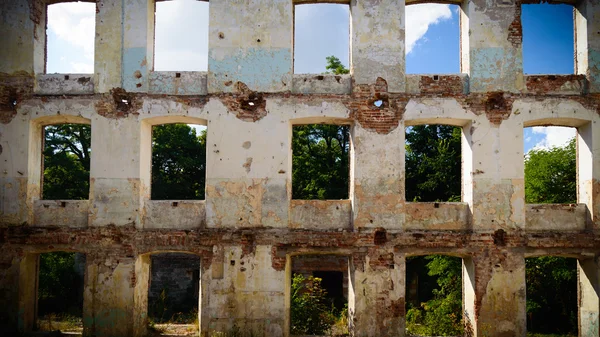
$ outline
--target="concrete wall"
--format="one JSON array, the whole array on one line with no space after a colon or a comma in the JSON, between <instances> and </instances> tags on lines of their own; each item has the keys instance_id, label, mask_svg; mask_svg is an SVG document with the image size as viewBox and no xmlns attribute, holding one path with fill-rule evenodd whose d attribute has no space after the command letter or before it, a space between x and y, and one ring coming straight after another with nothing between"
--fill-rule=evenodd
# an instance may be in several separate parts
<instances>
[{"instance_id":1,"label":"concrete wall","mask_svg":"<svg viewBox=\"0 0 600 337\"><path fill-rule=\"evenodd\" d=\"M236 326L263 336L289 335L289 290L292 256L330 254L348 257L348 296L353 336L404 336L405 256L417 254L452 254L463 258L465 321L472 336L524 336L525 330L524 256L529 253L573 256L580 260L580 334L598 337L598 266L600 222L600 152L599 1L585 0L577 4L577 75L523 76L519 2L471 0L462 2L461 74L404 76L404 1L351 1L351 75L293 75L293 1L210 1L209 69L204 73L153 73L153 1L97 0L94 74L44 75L41 47L45 42L45 2L4 0L0 6L0 134L0 266L0 329L12 333L32 330L35 311L36 255L44 251L67 250L85 253L84 332L86 336L143 336L146 332L151 253L184 252L201 256L199 318L202 336L230 331ZM291 132L293 124L322 123L351 125L350 195L348 200L291 200ZM462 128L462 203L407 203L404 199L405 127L429 123L451 124ZM169 122L207 124L206 201L150 201L150 126ZM523 128L537 125L564 125L578 128L578 205L526 205L524 199ZM41 127L49 123L74 122L92 124L90 195L88 200L41 200Z\"/></svg>"}]
</instances>

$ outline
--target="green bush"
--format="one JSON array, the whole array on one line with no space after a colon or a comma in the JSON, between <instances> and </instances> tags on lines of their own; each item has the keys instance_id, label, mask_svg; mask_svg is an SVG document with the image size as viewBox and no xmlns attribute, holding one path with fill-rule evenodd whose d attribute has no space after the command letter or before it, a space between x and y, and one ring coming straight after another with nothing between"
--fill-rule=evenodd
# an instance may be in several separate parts
<instances>
[{"instance_id":1,"label":"green bush","mask_svg":"<svg viewBox=\"0 0 600 337\"><path fill-rule=\"evenodd\" d=\"M317 335L330 334L334 329L337 334L343 334L347 333L347 307L339 311L328 301L326 290L322 288L320 278L310 276L307 278L299 274L295 274L292 281L291 292L291 334L296 335ZM345 321L346 327L343 326Z\"/></svg>"}]
</instances>

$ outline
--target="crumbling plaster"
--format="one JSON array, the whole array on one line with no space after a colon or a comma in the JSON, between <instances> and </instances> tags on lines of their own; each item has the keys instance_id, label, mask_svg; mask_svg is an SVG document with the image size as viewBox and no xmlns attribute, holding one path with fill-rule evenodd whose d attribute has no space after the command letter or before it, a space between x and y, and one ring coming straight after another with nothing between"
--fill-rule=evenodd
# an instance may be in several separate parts
<instances>
[{"instance_id":1,"label":"crumbling plaster","mask_svg":"<svg viewBox=\"0 0 600 337\"><path fill-rule=\"evenodd\" d=\"M184 251L201 257L199 321L201 336L230 331L235 326L262 336L289 336L290 287L293 256L336 255L348 259L350 326L352 336L404 336L405 256L444 253L463 258L463 308L467 336L525 336L525 257L547 255L576 257L579 262L579 324L581 336L598 336L599 288L600 220L600 49L598 0L584 0L576 4L576 75L525 75L522 71L520 1L462 1L461 22L461 75L404 75L404 1L348 0L351 13L351 75L293 74L293 6L307 1L250 1L212 0L210 5L209 62L208 72L153 72L154 1L97 0L94 74L44 74L45 2L7 0L0 2L0 42L8 48L0 49L0 250L0 332L28 332L34 327L38 255L50 251L76 251L86 254L84 302L84 336L145 336L150 253ZM455 203L417 203L405 201L405 129L414 125L439 123L462 127L462 201ZM312 123L350 125L350 190L348 200L292 200L292 126ZM573 205L529 205L524 202L523 128L542 125L572 126L578 128L578 203ZM206 200L151 200L151 127L167 122L207 125ZM90 192L88 200L41 200L41 130L44 125L68 122L92 125Z\"/></svg>"}]
</instances>

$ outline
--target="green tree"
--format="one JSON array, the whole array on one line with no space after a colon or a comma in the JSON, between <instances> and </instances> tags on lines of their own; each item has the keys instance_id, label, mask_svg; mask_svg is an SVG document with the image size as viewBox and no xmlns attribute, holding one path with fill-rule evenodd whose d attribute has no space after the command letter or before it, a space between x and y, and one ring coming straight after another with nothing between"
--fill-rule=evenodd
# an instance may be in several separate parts
<instances>
[{"instance_id":1,"label":"green tree","mask_svg":"<svg viewBox=\"0 0 600 337\"><path fill-rule=\"evenodd\" d=\"M462 311L462 263L460 258L441 255L431 255L407 258L407 284L410 284L413 275L412 271L416 271L418 276L417 280L419 292L418 297L419 306L410 305L406 315L408 335L427 336L454 336L463 334ZM418 272L427 269L427 277Z\"/></svg>"},{"instance_id":2,"label":"green tree","mask_svg":"<svg viewBox=\"0 0 600 337\"><path fill-rule=\"evenodd\" d=\"M341 62L337 57L333 56L329 56L325 58L327 62L326 67L327 73L331 73L336 75L347 74L350 72Z\"/></svg>"},{"instance_id":3,"label":"green tree","mask_svg":"<svg viewBox=\"0 0 600 337\"><path fill-rule=\"evenodd\" d=\"M294 126L293 130L292 147L293 156L292 161L292 198L297 199L347 199L349 192L349 148L350 138L348 126L328 125L313 125Z\"/></svg>"},{"instance_id":4,"label":"green tree","mask_svg":"<svg viewBox=\"0 0 600 337\"><path fill-rule=\"evenodd\" d=\"M291 306L290 310L291 320L291 333L294 335L322 335L328 332L336 320L336 316L332 313L332 309L328 306L327 293L321 286L321 279L310 276L307 278L299 274L295 274L292 280L291 291Z\"/></svg>"},{"instance_id":5,"label":"green tree","mask_svg":"<svg viewBox=\"0 0 600 337\"><path fill-rule=\"evenodd\" d=\"M39 311L40 315L52 312L57 313L64 312L68 312L73 315L80 316L81 314L82 302L83 278L78 275L75 270L75 253L63 252L40 253L39 268L39 283L38 287Z\"/></svg>"},{"instance_id":6,"label":"green tree","mask_svg":"<svg viewBox=\"0 0 600 337\"><path fill-rule=\"evenodd\" d=\"M44 148L43 152L44 166L42 192L42 198L50 200L63 199L80 200L89 198L89 181L91 138L91 129L89 125L79 124L61 124L59 125L49 125L44 128Z\"/></svg>"},{"instance_id":7,"label":"green tree","mask_svg":"<svg viewBox=\"0 0 600 337\"><path fill-rule=\"evenodd\" d=\"M536 149L529 151L525 158L525 198L527 203L577 203L576 186L576 141L574 137L566 146L560 147L554 147L550 149Z\"/></svg>"},{"instance_id":8,"label":"green tree","mask_svg":"<svg viewBox=\"0 0 600 337\"><path fill-rule=\"evenodd\" d=\"M153 127L152 138L152 175L151 198L157 200L168 200L205 199L206 145L206 129L197 136L195 129L185 124L165 124Z\"/></svg>"},{"instance_id":9,"label":"green tree","mask_svg":"<svg viewBox=\"0 0 600 337\"><path fill-rule=\"evenodd\" d=\"M444 125L420 125L407 128L406 137L406 154L405 195L407 201L418 201L422 202L433 201L461 201L461 128Z\"/></svg>"}]
</instances>

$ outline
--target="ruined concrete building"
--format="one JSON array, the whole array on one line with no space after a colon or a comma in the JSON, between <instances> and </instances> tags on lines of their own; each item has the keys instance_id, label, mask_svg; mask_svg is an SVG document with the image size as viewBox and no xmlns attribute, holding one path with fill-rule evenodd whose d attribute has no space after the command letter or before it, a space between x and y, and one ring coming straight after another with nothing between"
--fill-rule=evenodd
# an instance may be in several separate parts
<instances>
[{"instance_id":1,"label":"ruined concrete building","mask_svg":"<svg viewBox=\"0 0 600 337\"><path fill-rule=\"evenodd\" d=\"M558 1L574 6L575 75L523 75L521 5L538 1L492 0L440 1L461 5L461 73L452 75L405 75L405 6L422 0L331 0L336 3L349 3L351 14L351 73L347 75L299 75L293 73L293 5L321 0L211 0L208 72L153 72L154 0L97 0L94 74L45 74L46 9L60 0L2 0L0 4L0 324L5 336L32 330L35 319L38 254L51 251L72 251L86 254L83 318L85 336L145 336L147 323L149 263L151 254L162 252L186 252L201 256L199 315L202 336L229 331L234 325L260 336L289 336L290 276L294 257L323 254L346 257L350 326L353 336L403 336L405 323L405 258L412 255L447 254L463 258L463 313L468 336L525 336L525 257L547 255L578 258L579 336L599 336L600 324L600 0ZM295 200L291 198L291 126L310 123L351 125L350 195L348 200ZM447 124L462 127L462 202L436 203L407 202L404 197L405 127L421 124ZM151 127L172 122L207 125L206 199L201 201L157 200L150 199ZM524 201L523 127L556 124L577 128L577 205L531 205ZM58 123L84 123L92 126L92 150L89 200L42 200L41 195L42 127Z\"/></svg>"}]
</instances>

